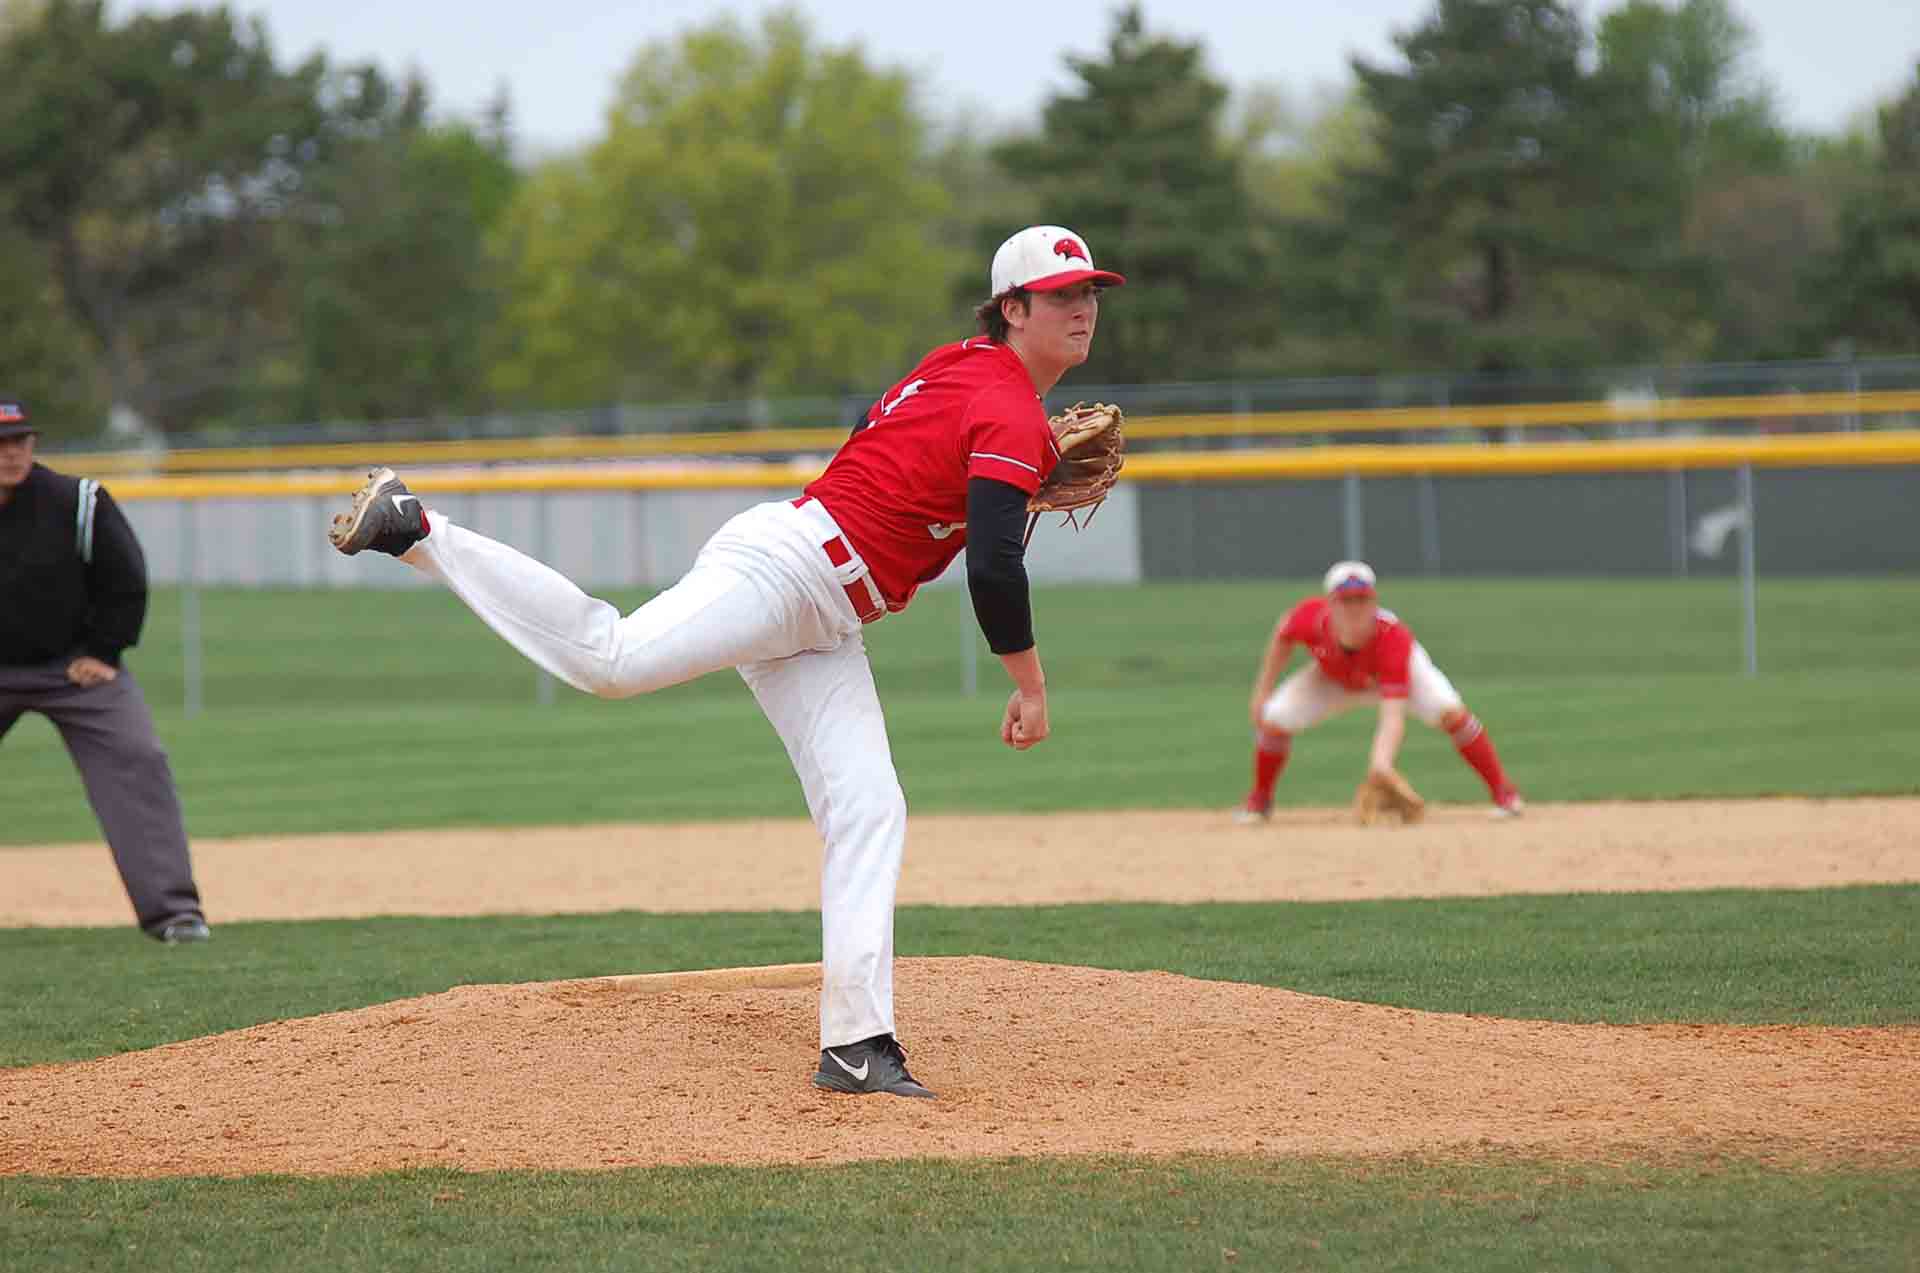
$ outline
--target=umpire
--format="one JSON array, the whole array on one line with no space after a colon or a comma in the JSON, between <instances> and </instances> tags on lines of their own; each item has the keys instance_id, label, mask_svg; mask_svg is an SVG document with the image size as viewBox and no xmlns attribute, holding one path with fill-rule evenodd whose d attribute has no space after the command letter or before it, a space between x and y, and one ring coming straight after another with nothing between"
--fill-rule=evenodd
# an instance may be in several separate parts
<instances>
[{"instance_id":1,"label":"umpire","mask_svg":"<svg viewBox=\"0 0 1920 1273\"><path fill-rule=\"evenodd\" d=\"M77 767L142 930L165 944L204 941L209 935L192 871L184 823L167 756L156 737L149 708L129 669L121 666L122 651L138 642L149 595L144 557L129 522L98 482L59 474L33 461L36 432L20 399L0 392L0 739L26 710L38 711L54 723Z\"/></svg>"}]
</instances>

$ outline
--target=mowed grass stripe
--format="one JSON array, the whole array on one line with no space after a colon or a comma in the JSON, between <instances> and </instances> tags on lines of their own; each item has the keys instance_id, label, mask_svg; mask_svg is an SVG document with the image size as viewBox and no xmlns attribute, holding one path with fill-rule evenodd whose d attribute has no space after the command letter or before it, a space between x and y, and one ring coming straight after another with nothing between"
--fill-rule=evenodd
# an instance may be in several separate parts
<instances>
[{"instance_id":1,"label":"mowed grass stripe","mask_svg":"<svg viewBox=\"0 0 1920 1273\"><path fill-rule=\"evenodd\" d=\"M902 908L895 927L902 956L979 955L1126 970L1162 970L1417 1009L1575 1022L1677 1021L1848 1025L1920 1022L1920 943L1912 923L1920 885L1794 891L1740 891L1378 902L1063 906L1028 908ZM360 1007L470 983L523 982L639 972L809 961L819 958L819 916L797 912L752 914L521 916L222 924L205 947L165 949L127 929L10 929L0 933L0 1062L17 1065L99 1056L276 1020ZM938 1005L902 1003L904 1030L936 1028Z\"/></svg>"},{"instance_id":2,"label":"mowed grass stripe","mask_svg":"<svg viewBox=\"0 0 1920 1273\"><path fill-rule=\"evenodd\" d=\"M535 673L451 598L436 591L391 593L217 590L203 596L207 711L191 721L180 717L178 594L162 592L133 664L150 694L196 836L433 826L802 815L805 808L780 746L736 676L724 673L635 702L600 703L560 686L553 706L534 704ZM1398 581L1388 593L1486 722L1511 768L1535 800L1920 791L1920 735L1906 726L1920 709L1920 646L1902 637L1920 626L1920 581L1769 581L1763 591L1763 678L1739 678L1737 593L1726 581ZM1055 738L1021 756L996 744L1001 673L983 652L978 697L959 693L964 597L937 590L868 634L898 763L913 809L946 812L1223 805L1242 794L1248 761L1246 696L1260 644L1277 614L1309 584L1258 582L1043 589L1036 599L1051 685ZM0 845L97 839L97 829L54 731L31 717L5 741L8 774L37 797L10 810ZM1354 713L1303 739L1282 793L1292 803L1341 803L1363 763L1370 713ZM1441 737L1415 726L1405 765L1432 798L1478 801L1485 794ZM1846 622L1869 595L1874 623Z\"/></svg>"},{"instance_id":3,"label":"mowed grass stripe","mask_svg":"<svg viewBox=\"0 0 1920 1273\"><path fill-rule=\"evenodd\" d=\"M223 836L415 827L804 816L804 802L776 737L750 703L714 704L685 719L671 701L581 702L546 709L483 707L431 714L400 707L308 720L295 708L270 722L210 716L163 726L194 835ZM1771 682L1763 694L1738 684L1685 682L1631 692L1537 691L1488 682L1472 698L1516 777L1535 801L1897 793L1920 791L1920 739L1878 678L1856 674ZM888 706L895 759L912 809L924 812L995 812L1076 808L1227 806L1244 792L1248 759L1243 688L1212 693L1145 687L1108 696L1063 689L1054 695L1055 737L1035 752L1013 754L996 743L997 707L985 701L902 697ZM99 836L71 765L49 727L30 718L5 743L9 779L36 793L0 826L0 845L95 840ZM1307 805L1344 803L1364 761L1370 718L1357 712L1303 738L1281 790L1284 802ZM1415 726L1403 765L1430 799L1477 803L1485 791L1438 734Z\"/></svg>"},{"instance_id":4,"label":"mowed grass stripe","mask_svg":"<svg viewBox=\"0 0 1920 1273\"><path fill-rule=\"evenodd\" d=\"M1464 1162L1100 1158L960 1163L919 1161L808 1169L659 1169L588 1174L415 1172L366 1178L118 1181L0 1178L0 1210L12 1259L44 1273L165 1267L331 1273L543 1269L996 1271L1047 1268L1156 1271L1170 1269L1433 1270L1628 1269L1693 1273L1699 1269L1916 1268L1911 1221L1920 1203L1920 1171L1879 1169L1773 1170L1742 1164L1611 1166L1516 1160Z\"/></svg>"}]
</instances>

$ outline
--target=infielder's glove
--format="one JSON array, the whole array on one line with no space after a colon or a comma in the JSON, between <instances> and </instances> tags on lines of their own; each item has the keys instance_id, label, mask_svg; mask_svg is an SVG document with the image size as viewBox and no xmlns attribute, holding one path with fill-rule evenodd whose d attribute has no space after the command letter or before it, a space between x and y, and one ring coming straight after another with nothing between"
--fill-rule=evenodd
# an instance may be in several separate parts
<instances>
[{"instance_id":1,"label":"infielder's glove","mask_svg":"<svg viewBox=\"0 0 1920 1273\"><path fill-rule=\"evenodd\" d=\"M1044 483L1027 501L1029 516L1026 537L1029 541L1040 513L1057 511L1067 514L1065 524L1082 525L1076 510L1086 509L1088 523L1117 480L1124 461L1125 441L1121 408L1111 405L1078 403L1049 421L1060 460Z\"/></svg>"},{"instance_id":2,"label":"infielder's glove","mask_svg":"<svg viewBox=\"0 0 1920 1273\"><path fill-rule=\"evenodd\" d=\"M1389 817L1397 817L1404 825L1420 821L1425 811L1425 802L1403 776L1393 769L1381 773L1370 773L1355 790L1354 813L1361 825L1370 826Z\"/></svg>"}]
</instances>

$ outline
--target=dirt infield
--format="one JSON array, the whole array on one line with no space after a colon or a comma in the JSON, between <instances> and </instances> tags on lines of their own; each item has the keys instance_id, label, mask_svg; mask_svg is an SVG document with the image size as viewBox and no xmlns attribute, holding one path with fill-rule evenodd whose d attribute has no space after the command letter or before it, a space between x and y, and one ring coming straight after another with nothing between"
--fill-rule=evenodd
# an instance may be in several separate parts
<instances>
[{"instance_id":1,"label":"dirt infield","mask_svg":"<svg viewBox=\"0 0 1920 1273\"><path fill-rule=\"evenodd\" d=\"M1545 805L1515 823L1490 824L1482 807L1441 809L1418 828L1362 830L1336 810L1284 810L1271 826L1237 829L1223 812L1143 812L976 817L913 816L900 898L903 904L1032 905L1098 901L1322 900L1740 887L1793 888L1855 883L1920 882L1920 798ZM817 909L819 844L810 824L799 820L410 832L197 841L195 867L213 922L367 915ZM131 918L104 846L70 845L0 850L0 925L125 925Z\"/></svg>"},{"instance_id":2,"label":"dirt infield","mask_svg":"<svg viewBox=\"0 0 1920 1273\"><path fill-rule=\"evenodd\" d=\"M1920 1028L1608 1027L1517 1022L1354 1004L1255 986L971 958L901 960L898 975L915 1072L939 1091L938 1102L830 1096L807 1087L817 1019L812 984L757 986L749 973L703 989L697 979L662 989L607 981L471 987L362 1010L273 1024L93 1062L0 1072L0 1173L132 1175L364 1172L434 1164L472 1169L593 1168L686 1163L821 1163L901 1157L1203 1152L1267 1155L1525 1152L1585 1159L1713 1153L1782 1160L1911 1160L1920 1150Z\"/></svg>"},{"instance_id":3,"label":"dirt infield","mask_svg":"<svg viewBox=\"0 0 1920 1273\"><path fill-rule=\"evenodd\" d=\"M678 1163L818 1163L911 1156L1220 1152L1266 1155L1522 1152L1609 1159L1716 1153L1773 1160L1920 1161L1920 1027L1618 1027L1511 1021L1347 1003L1264 987L983 959L904 959L898 967L902 1036L939 1102L825 1096L806 1084L816 1050L815 966L480 987L248 1029L89 1062L0 1070L0 1174L337 1174L435 1164L468 1168L585 1168ZM1480 810L1445 810L1421 828L1361 832L1332 811L1304 811L1246 830L1213 813L914 819L903 901L955 904L1427 896L1920 882L1920 800L1547 806L1518 823L1490 824ZM818 847L805 824L761 822L199 842L198 869L214 920L391 914L813 908ZM103 848L0 850L0 925L129 922Z\"/></svg>"}]
</instances>

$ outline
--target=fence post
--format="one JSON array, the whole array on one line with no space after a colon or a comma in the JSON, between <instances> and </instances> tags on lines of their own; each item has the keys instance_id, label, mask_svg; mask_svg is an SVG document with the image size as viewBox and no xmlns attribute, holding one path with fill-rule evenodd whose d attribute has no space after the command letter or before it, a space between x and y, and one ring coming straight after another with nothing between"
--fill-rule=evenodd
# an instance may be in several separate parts
<instances>
[{"instance_id":1,"label":"fence post","mask_svg":"<svg viewBox=\"0 0 1920 1273\"><path fill-rule=\"evenodd\" d=\"M1344 496L1343 505L1344 519L1345 557L1350 560L1359 560L1363 558L1363 534L1362 499L1360 478L1357 472L1348 471L1344 480Z\"/></svg>"},{"instance_id":2,"label":"fence post","mask_svg":"<svg viewBox=\"0 0 1920 1273\"><path fill-rule=\"evenodd\" d=\"M1421 473L1416 478L1416 510L1421 539L1422 570L1427 574L1437 574L1440 565L1439 522L1436 491L1431 473ZM1443 409L1450 408L1452 399L1447 381L1441 380L1434 390L1435 405ZM1419 435L1409 431L1400 435L1404 444L1417 444L1421 439Z\"/></svg>"},{"instance_id":3,"label":"fence post","mask_svg":"<svg viewBox=\"0 0 1920 1273\"><path fill-rule=\"evenodd\" d=\"M1416 501L1421 540L1422 566L1426 574L1438 573L1440 561L1440 533L1436 491L1431 473L1421 473L1416 478Z\"/></svg>"},{"instance_id":4,"label":"fence post","mask_svg":"<svg viewBox=\"0 0 1920 1273\"><path fill-rule=\"evenodd\" d=\"M1752 464L1742 464L1737 471L1737 486L1742 515L1740 564L1744 629L1744 672L1747 677L1756 677L1758 673L1757 642L1756 555L1755 547L1756 529Z\"/></svg>"},{"instance_id":5,"label":"fence post","mask_svg":"<svg viewBox=\"0 0 1920 1273\"><path fill-rule=\"evenodd\" d=\"M977 696L979 671L978 644L968 590L963 586L955 590L959 598L960 632L962 645L961 656L961 690L964 697L971 698Z\"/></svg>"},{"instance_id":6,"label":"fence post","mask_svg":"<svg viewBox=\"0 0 1920 1273\"><path fill-rule=\"evenodd\" d=\"M183 651L183 715L189 719L197 717L203 706L200 598L197 585L199 570L197 501L184 497L181 502L181 538L183 561L183 583L181 616Z\"/></svg>"},{"instance_id":7,"label":"fence post","mask_svg":"<svg viewBox=\"0 0 1920 1273\"><path fill-rule=\"evenodd\" d=\"M1670 535L1674 576L1685 579L1689 571L1689 540L1685 469L1669 469L1669 505Z\"/></svg>"}]
</instances>

